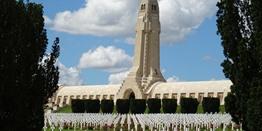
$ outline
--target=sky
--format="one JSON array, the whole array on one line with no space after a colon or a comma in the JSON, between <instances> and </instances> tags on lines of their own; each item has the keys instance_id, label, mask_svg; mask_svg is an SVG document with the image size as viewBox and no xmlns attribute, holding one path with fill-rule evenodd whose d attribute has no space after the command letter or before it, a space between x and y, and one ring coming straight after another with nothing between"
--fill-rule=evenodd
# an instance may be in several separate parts
<instances>
[{"instance_id":1,"label":"sky","mask_svg":"<svg viewBox=\"0 0 262 131\"><path fill-rule=\"evenodd\" d=\"M65 85L91 85L114 84L120 84L127 74L132 65L136 19L138 10L139 0L31 0L31 2L41 3L44 7L45 28L47 29L50 46L55 37L60 37L61 54L57 63L60 69L60 79L59 83ZM201 81L220 80L225 79L222 69L221 64L224 58L220 38L217 34L216 21L216 4L217 0L159 0L161 29L161 41L160 52L161 69L164 76L169 82L186 81Z\"/></svg>"}]
</instances>

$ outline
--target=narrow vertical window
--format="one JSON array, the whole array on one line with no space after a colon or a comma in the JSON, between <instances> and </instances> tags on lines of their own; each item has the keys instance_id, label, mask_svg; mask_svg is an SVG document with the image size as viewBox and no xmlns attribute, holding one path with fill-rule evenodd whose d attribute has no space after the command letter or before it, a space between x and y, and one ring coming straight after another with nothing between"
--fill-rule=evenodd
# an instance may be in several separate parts
<instances>
[{"instance_id":1,"label":"narrow vertical window","mask_svg":"<svg viewBox=\"0 0 262 131\"><path fill-rule=\"evenodd\" d=\"M157 6L156 5L152 5L151 9L154 11L158 10L157 9Z\"/></svg>"},{"instance_id":2,"label":"narrow vertical window","mask_svg":"<svg viewBox=\"0 0 262 131\"><path fill-rule=\"evenodd\" d=\"M144 4L141 5L141 10L144 10L146 7L146 5Z\"/></svg>"}]
</instances>

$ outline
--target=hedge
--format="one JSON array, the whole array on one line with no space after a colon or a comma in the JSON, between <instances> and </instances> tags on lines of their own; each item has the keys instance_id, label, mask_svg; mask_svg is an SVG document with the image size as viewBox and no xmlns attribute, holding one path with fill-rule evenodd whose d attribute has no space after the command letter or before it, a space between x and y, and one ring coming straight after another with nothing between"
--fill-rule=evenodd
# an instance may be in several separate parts
<instances>
[{"instance_id":1,"label":"hedge","mask_svg":"<svg viewBox=\"0 0 262 131\"><path fill-rule=\"evenodd\" d=\"M166 113L176 113L177 105L177 100L175 99L162 99L162 104L163 112Z\"/></svg>"},{"instance_id":2,"label":"hedge","mask_svg":"<svg viewBox=\"0 0 262 131\"><path fill-rule=\"evenodd\" d=\"M181 113L196 113L197 111L198 105L199 103L196 98L181 98L180 102L181 108Z\"/></svg>"},{"instance_id":3,"label":"hedge","mask_svg":"<svg viewBox=\"0 0 262 131\"><path fill-rule=\"evenodd\" d=\"M100 111L100 100L83 100L85 104L85 109L86 113L99 113Z\"/></svg>"},{"instance_id":4,"label":"hedge","mask_svg":"<svg viewBox=\"0 0 262 131\"><path fill-rule=\"evenodd\" d=\"M100 111L100 101L98 100L85 100L73 99L75 100L71 100L71 108L73 113L99 113Z\"/></svg>"},{"instance_id":5,"label":"hedge","mask_svg":"<svg viewBox=\"0 0 262 131\"><path fill-rule=\"evenodd\" d=\"M118 99L116 103L116 108L117 112L121 114L125 114L129 113L129 100L127 99Z\"/></svg>"},{"instance_id":6,"label":"hedge","mask_svg":"<svg viewBox=\"0 0 262 131\"><path fill-rule=\"evenodd\" d=\"M146 108L146 100L142 99L133 99L135 100L130 100L130 112L134 114L143 114L145 112Z\"/></svg>"},{"instance_id":7,"label":"hedge","mask_svg":"<svg viewBox=\"0 0 262 131\"><path fill-rule=\"evenodd\" d=\"M85 111L85 106L83 101L78 99L74 99L72 100L71 101L71 108L73 113L84 113Z\"/></svg>"},{"instance_id":8,"label":"hedge","mask_svg":"<svg viewBox=\"0 0 262 131\"><path fill-rule=\"evenodd\" d=\"M161 105L161 100L160 99L156 99L152 98L147 100L147 104L149 111L149 113L160 113Z\"/></svg>"},{"instance_id":9,"label":"hedge","mask_svg":"<svg viewBox=\"0 0 262 131\"><path fill-rule=\"evenodd\" d=\"M113 113L114 107L114 101L112 100L105 100L105 99L101 101L101 111L104 113Z\"/></svg>"},{"instance_id":10,"label":"hedge","mask_svg":"<svg viewBox=\"0 0 262 131\"><path fill-rule=\"evenodd\" d=\"M202 105L204 113L218 113L219 111L220 104L220 100L221 99L217 98L204 97L202 103Z\"/></svg>"}]
</instances>

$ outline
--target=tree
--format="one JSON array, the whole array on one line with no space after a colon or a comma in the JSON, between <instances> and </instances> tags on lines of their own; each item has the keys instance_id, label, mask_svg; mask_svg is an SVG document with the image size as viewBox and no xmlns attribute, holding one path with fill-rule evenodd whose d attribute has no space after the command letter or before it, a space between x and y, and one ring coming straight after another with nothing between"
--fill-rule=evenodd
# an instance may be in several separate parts
<instances>
[{"instance_id":1,"label":"tree","mask_svg":"<svg viewBox=\"0 0 262 131\"><path fill-rule=\"evenodd\" d=\"M117 99L116 104L116 111L120 114L125 114L129 113L130 101L131 100L125 99Z\"/></svg>"},{"instance_id":2,"label":"tree","mask_svg":"<svg viewBox=\"0 0 262 131\"><path fill-rule=\"evenodd\" d=\"M112 100L108 100L104 99L102 100L101 101L101 111L104 113L113 113L114 109L114 101Z\"/></svg>"},{"instance_id":3,"label":"tree","mask_svg":"<svg viewBox=\"0 0 262 131\"><path fill-rule=\"evenodd\" d=\"M262 124L262 74L262 23L262 11L261 9L262 5L262 1L256 0L251 0L250 13L251 11L250 18L252 21L252 31L251 40L254 45L253 53L253 57L255 57L256 62L254 62L256 66L256 70L257 72L255 73L251 83L252 88L253 87L250 91L250 98L247 105L248 106L247 115L248 126L249 130L262 130L261 124Z\"/></svg>"},{"instance_id":4,"label":"tree","mask_svg":"<svg viewBox=\"0 0 262 131\"><path fill-rule=\"evenodd\" d=\"M57 37L52 47L52 52L48 55L46 54L46 50L48 43L46 32L44 28L43 8L41 5L33 3L25 3L21 0L20 1L12 0L2 0L0 3L0 70L0 124L0 130L28 130L41 131L44 124L44 106L47 102L48 98L50 98L57 89L57 85L59 76L58 67L54 66L59 55L59 40Z\"/></svg>"},{"instance_id":5,"label":"tree","mask_svg":"<svg viewBox=\"0 0 262 131\"><path fill-rule=\"evenodd\" d=\"M147 101L148 112L151 113L161 113L161 105L162 107L161 103L161 99L155 98L149 98Z\"/></svg>"},{"instance_id":6,"label":"tree","mask_svg":"<svg viewBox=\"0 0 262 131\"><path fill-rule=\"evenodd\" d=\"M130 102L130 106L129 104L130 108L130 112L134 114L143 114L145 111L147 106L146 105L146 100L144 99L131 99Z\"/></svg>"},{"instance_id":7,"label":"tree","mask_svg":"<svg viewBox=\"0 0 262 131\"><path fill-rule=\"evenodd\" d=\"M197 110L199 103L196 98L182 98L180 99L181 113L197 113Z\"/></svg>"},{"instance_id":8,"label":"tree","mask_svg":"<svg viewBox=\"0 0 262 131\"><path fill-rule=\"evenodd\" d=\"M177 99L162 99L162 108L164 113L176 113L177 107Z\"/></svg>"},{"instance_id":9,"label":"tree","mask_svg":"<svg viewBox=\"0 0 262 131\"><path fill-rule=\"evenodd\" d=\"M220 99L219 98L205 97L204 96L202 103L202 105L204 113L219 113L220 101Z\"/></svg>"},{"instance_id":10,"label":"tree","mask_svg":"<svg viewBox=\"0 0 262 131\"><path fill-rule=\"evenodd\" d=\"M261 26L262 18L262 12L261 8L262 4L262 1L256 0L220 0L217 5L219 9L217 13L217 22L218 32L221 36L222 41L222 45L224 49L224 54L226 58L222 64L225 76L231 80L233 84L231 87L231 93L226 100L226 108L232 116L234 121L237 123L243 123L243 130L250 130L254 129L258 130L262 128L257 124L257 120L262 121L262 119L258 114L262 115L262 111L260 109L254 116L254 111L251 109L256 109L261 102L261 97L257 91L261 91L262 69L261 59L262 55L262 24ZM257 119L249 119L254 117Z\"/></svg>"}]
</instances>

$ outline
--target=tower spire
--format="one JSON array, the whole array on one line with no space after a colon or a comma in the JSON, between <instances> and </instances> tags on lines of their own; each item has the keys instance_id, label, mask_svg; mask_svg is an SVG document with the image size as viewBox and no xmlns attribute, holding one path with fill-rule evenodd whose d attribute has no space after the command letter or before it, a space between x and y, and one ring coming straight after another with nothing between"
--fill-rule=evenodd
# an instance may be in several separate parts
<instances>
[{"instance_id":1,"label":"tower spire","mask_svg":"<svg viewBox=\"0 0 262 131\"><path fill-rule=\"evenodd\" d=\"M136 34L135 47L133 65L128 76L124 81L120 90L124 91L128 89L133 90L139 90L143 99L148 91L148 89L155 83L161 81L165 81L162 75L160 68L160 33L161 31L159 17L159 8L157 0L141 0L137 21L136 28Z\"/></svg>"}]
</instances>

